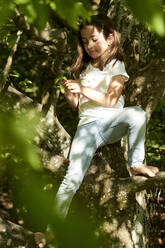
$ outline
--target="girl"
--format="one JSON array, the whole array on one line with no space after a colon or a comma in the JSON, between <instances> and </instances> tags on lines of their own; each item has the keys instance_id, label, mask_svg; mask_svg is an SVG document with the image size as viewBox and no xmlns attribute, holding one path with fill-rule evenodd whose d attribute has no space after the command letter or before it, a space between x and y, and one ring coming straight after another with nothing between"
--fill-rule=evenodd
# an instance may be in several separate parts
<instances>
[{"instance_id":1,"label":"girl","mask_svg":"<svg viewBox=\"0 0 165 248\"><path fill-rule=\"evenodd\" d=\"M62 83L65 89L65 96L69 103L74 108L79 109L79 121L76 133L72 143L69 157L70 163L66 175L57 192L55 204L55 213L64 220L69 210L70 204L74 195L81 183L97 148L106 144L113 143L119 140L126 135L128 139L128 163L130 167L130 171L132 175L143 174L153 178L159 171L157 167L147 166L143 164L144 156L144 145L146 126L146 113L139 107L130 107L124 108L124 100L121 94L125 83L129 78L125 68L120 47L120 34L114 30L108 17L98 16L93 16L90 23L80 27L77 51L71 70L75 73L76 80L67 80Z\"/></svg>"}]
</instances>

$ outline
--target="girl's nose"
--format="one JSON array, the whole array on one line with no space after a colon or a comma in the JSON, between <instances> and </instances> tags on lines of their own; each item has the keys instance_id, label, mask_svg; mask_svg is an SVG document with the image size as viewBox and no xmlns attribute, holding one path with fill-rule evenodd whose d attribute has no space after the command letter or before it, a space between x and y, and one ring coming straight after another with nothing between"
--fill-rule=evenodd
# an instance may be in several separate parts
<instances>
[{"instance_id":1,"label":"girl's nose","mask_svg":"<svg viewBox=\"0 0 165 248\"><path fill-rule=\"evenodd\" d=\"M91 49L93 44L92 45L92 41L89 41L87 45L87 49Z\"/></svg>"}]
</instances>

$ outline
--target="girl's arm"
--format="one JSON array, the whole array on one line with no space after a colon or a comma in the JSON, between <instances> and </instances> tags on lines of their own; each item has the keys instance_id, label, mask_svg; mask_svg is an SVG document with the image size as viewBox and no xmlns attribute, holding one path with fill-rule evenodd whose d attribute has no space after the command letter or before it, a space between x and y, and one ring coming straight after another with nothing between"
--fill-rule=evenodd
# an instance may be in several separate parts
<instances>
[{"instance_id":1,"label":"girl's arm","mask_svg":"<svg viewBox=\"0 0 165 248\"><path fill-rule=\"evenodd\" d=\"M99 105L106 107L114 107L117 102L121 94L124 87L124 83L126 79L126 77L122 75L116 75L118 76L113 76L110 81L110 85L107 93L103 93L89 87L83 86L80 84L76 82L67 82L65 83L65 87L72 93L78 93L82 94L89 99L95 102Z\"/></svg>"},{"instance_id":2,"label":"girl's arm","mask_svg":"<svg viewBox=\"0 0 165 248\"><path fill-rule=\"evenodd\" d=\"M66 80L62 82L63 87L65 88L65 92L64 93L65 97L67 100L69 104L72 108L76 109L78 108L79 100L79 94L77 93L73 93L67 89L65 85L67 83L65 82L72 83L77 81L74 80Z\"/></svg>"}]
</instances>

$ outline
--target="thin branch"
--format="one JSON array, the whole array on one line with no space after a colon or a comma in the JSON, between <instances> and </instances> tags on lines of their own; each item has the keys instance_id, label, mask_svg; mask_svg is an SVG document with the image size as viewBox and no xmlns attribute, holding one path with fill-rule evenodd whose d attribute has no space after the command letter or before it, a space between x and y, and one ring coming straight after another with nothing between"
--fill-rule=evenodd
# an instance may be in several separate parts
<instances>
[{"instance_id":1,"label":"thin branch","mask_svg":"<svg viewBox=\"0 0 165 248\"><path fill-rule=\"evenodd\" d=\"M54 54L58 52L59 54L59 51L57 51L57 46L56 48L55 44L47 45L46 42L39 41L33 40L28 40L24 42L21 42L19 45L20 47L25 49L26 48L30 48L32 47L40 51L41 52L46 53L47 56L54 56Z\"/></svg>"},{"instance_id":2,"label":"thin branch","mask_svg":"<svg viewBox=\"0 0 165 248\"><path fill-rule=\"evenodd\" d=\"M13 57L16 51L17 51L18 43L19 43L22 32L22 31L19 30L17 33L17 38L15 44L14 44L8 57L6 65L3 71L2 78L0 80L0 92L2 91L6 83L6 79L7 79L9 72L10 71L13 60Z\"/></svg>"}]
</instances>

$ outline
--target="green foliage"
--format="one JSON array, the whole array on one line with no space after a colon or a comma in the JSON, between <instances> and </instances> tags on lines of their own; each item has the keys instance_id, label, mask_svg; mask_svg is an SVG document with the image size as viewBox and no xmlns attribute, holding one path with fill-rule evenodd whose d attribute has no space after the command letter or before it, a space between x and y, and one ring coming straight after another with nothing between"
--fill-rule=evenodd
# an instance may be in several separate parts
<instances>
[{"instance_id":1,"label":"green foliage","mask_svg":"<svg viewBox=\"0 0 165 248\"><path fill-rule=\"evenodd\" d=\"M7 20L13 16L14 16L14 8L16 4L19 8L20 12L26 17L27 21L35 26L40 30L42 30L43 29L50 18L50 9L57 13L60 17L64 19L72 28L77 29L77 20L80 16L83 20L90 19L90 16L88 11L85 6L86 2L88 1L66 0L12 0L14 1L6 0L0 0L0 26L4 25L7 21Z\"/></svg>"},{"instance_id":2,"label":"green foliage","mask_svg":"<svg viewBox=\"0 0 165 248\"><path fill-rule=\"evenodd\" d=\"M151 117L149 128L149 136L147 144L147 160L150 162L158 165L160 169L164 170L165 158L165 131L164 133L165 127L164 117L165 115L165 102L162 100L157 107L153 113Z\"/></svg>"},{"instance_id":3,"label":"green foliage","mask_svg":"<svg viewBox=\"0 0 165 248\"><path fill-rule=\"evenodd\" d=\"M8 18L12 17L14 8L14 6L11 0L0 0L0 26L2 26L8 19Z\"/></svg>"},{"instance_id":4,"label":"green foliage","mask_svg":"<svg viewBox=\"0 0 165 248\"><path fill-rule=\"evenodd\" d=\"M40 227L50 219L50 186L48 189L47 184L50 184L50 180L48 181L41 165L41 161L34 140L38 134L36 130L41 126L40 121L41 116L33 109L20 109L16 111L9 110L1 104L1 109L4 109L0 113L0 180L1 189L6 189L10 191L11 198L14 204L13 215L17 218L23 218L23 222L27 225L27 223L31 223L30 228L35 230L36 224L36 216L40 221ZM18 213L17 212L19 209L19 216L17 217ZM42 204L39 208L38 204Z\"/></svg>"},{"instance_id":5,"label":"green foliage","mask_svg":"<svg viewBox=\"0 0 165 248\"><path fill-rule=\"evenodd\" d=\"M15 32L15 34L17 30L14 24L9 21L9 22L6 23L2 25L0 25L0 39L1 41L4 40L7 42L8 38L11 34Z\"/></svg>"},{"instance_id":6,"label":"green foliage","mask_svg":"<svg viewBox=\"0 0 165 248\"><path fill-rule=\"evenodd\" d=\"M37 28L41 30L42 29L45 27L47 20L48 22L49 17L48 6L46 5L44 0L37 0L39 1L33 0L14 0L13 2L18 6L21 12L22 13L26 16L27 20L29 23L33 23Z\"/></svg>"},{"instance_id":7,"label":"green foliage","mask_svg":"<svg viewBox=\"0 0 165 248\"><path fill-rule=\"evenodd\" d=\"M24 49L22 50L21 51L21 57L20 54L15 56L13 65L12 66L8 79L7 79L11 86L17 89L23 93L24 93L33 99L38 101L39 103L40 101L41 100L37 98L42 90L43 82L48 75L49 79L49 82L53 82L54 79L53 74L51 78L51 73L47 65L41 65L46 61L47 57L43 55L40 51L36 51L32 49Z\"/></svg>"},{"instance_id":8,"label":"green foliage","mask_svg":"<svg viewBox=\"0 0 165 248\"><path fill-rule=\"evenodd\" d=\"M56 10L59 15L68 22L69 25L74 28L77 29L77 23L78 17L80 17L84 20L90 20L90 17L88 12L84 6L84 5L83 1L69 0L55 0ZM51 0L48 2L52 2Z\"/></svg>"},{"instance_id":9,"label":"green foliage","mask_svg":"<svg viewBox=\"0 0 165 248\"><path fill-rule=\"evenodd\" d=\"M164 6L162 0L133 0L135 1L129 0L123 0L126 5L131 9L134 15L137 19L143 23L148 25L149 28L161 36L164 36L165 34L165 4Z\"/></svg>"},{"instance_id":10,"label":"green foliage","mask_svg":"<svg viewBox=\"0 0 165 248\"><path fill-rule=\"evenodd\" d=\"M83 0L79 1L75 0L37 0L39 1L33 0L12 0L14 1L6 0L0 0L0 26L2 26L7 20L13 16L14 12L14 8L15 4L19 7L20 11L26 16L27 21L37 27L39 30L43 29L50 18L50 9L57 14L69 24L72 28L77 29L77 23L79 16L83 20L90 20L90 16L92 12L90 2L87 0ZM128 0L123 0L124 4L129 7L132 11L135 17L140 21L148 25L150 29L156 32L161 36L165 35L165 20L164 16L165 12L165 7L162 0L134 0L136 1Z\"/></svg>"},{"instance_id":11,"label":"green foliage","mask_svg":"<svg viewBox=\"0 0 165 248\"><path fill-rule=\"evenodd\" d=\"M10 112L12 111L4 112L0 112L0 120L1 118L0 127L0 147L3 148L5 147L11 152L16 155L25 162L22 162L30 166L34 169L37 170L41 170L41 165L39 157L37 154L35 146L33 144L32 139L33 141L35 134L36 136L35 128L38 122L39 118L38 114L36 114L34 110L30 110L20 113ZM3 152L0 156L2 157Z\"/></svg>"}]
</instances>

